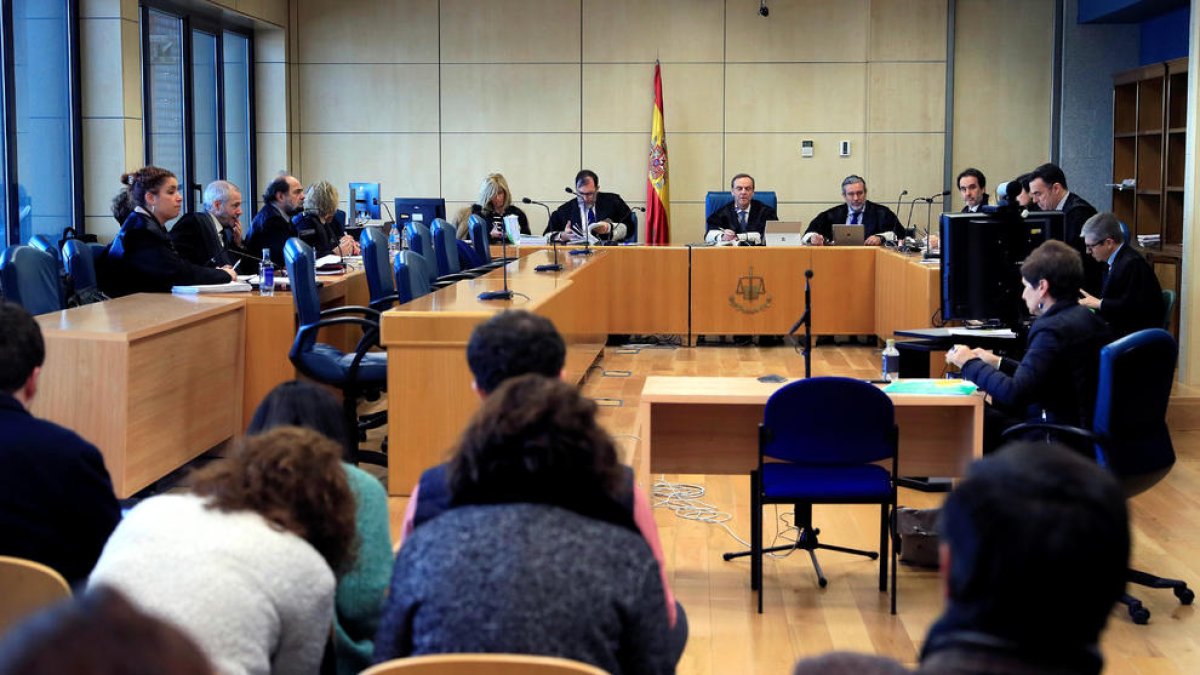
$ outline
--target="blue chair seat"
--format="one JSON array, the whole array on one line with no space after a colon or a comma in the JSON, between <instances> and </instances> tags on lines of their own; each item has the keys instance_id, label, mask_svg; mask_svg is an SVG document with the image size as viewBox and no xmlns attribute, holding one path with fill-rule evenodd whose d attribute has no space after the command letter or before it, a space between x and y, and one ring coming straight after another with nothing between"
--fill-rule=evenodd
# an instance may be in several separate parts
<instances>
[{"instance_id":1,"label":"blue chair seat","mask_svg":"<svg viewBox=\"0 0 1200 675\"><path fill-rule=\"evenodd\" d=\"M310 377L319 381L345 382L350 379L351 367L355 354L345 352L335 347L322 343L315 343L309 351L299 354L298 358L304 371L310 373ZM381 352L370 352L365 354L359 366L357 380L365 384L374 384L386 381L387 365L386 354Z\"/></svg>"},{"instance_id":2,"label":"blue chair seat","mask_svg":"<svg viewBox=\"0 0 1200 675\"><path fill-rule=\"evenodd\" d=\"M794 499L801 502L849 502L887 499L892 491L890 471L876 465L868 465L844 467L816 467L785 463L764 463L762 473L763 494L770 499Z\"/></svg>"}]
</instances>

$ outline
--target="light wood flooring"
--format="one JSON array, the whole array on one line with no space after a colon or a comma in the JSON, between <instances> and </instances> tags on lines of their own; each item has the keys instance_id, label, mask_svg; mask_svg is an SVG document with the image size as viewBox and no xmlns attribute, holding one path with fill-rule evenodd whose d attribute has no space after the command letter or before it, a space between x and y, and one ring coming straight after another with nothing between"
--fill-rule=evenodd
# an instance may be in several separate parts
<instances>
[{"instance_id":1,"label":"light wood flooring","mask_svg":"<svg viewBox=\"0 0 1200 675\"><path fill-rule=\"evenodd\" d=\"M883 654L913 665L927 630L942 608L941 590L935 572L900 566L898 616L889 615L886 594L877 591L877 562L833 552L818 554L830 584L821 590L805 552L764 562L764 615L756 614L749 582L749 560L722 561L721 553L744 549L722 525L682 519L661 507L655 513L664 546L669 579L690 620L690 638L678 670L683 675L718 673L786 674L798 658L837 649ZM607 349L583 387L587 395L621 404L600 407L602 422L626 449L632 446L639 393L646 375L758 376L772 373L795 378L803 375L803 359L788 347L703 346L696 348ZM1200 431L1172 431L1179 461L1164 482L1132 501L1135 566L1160 574L1183 578L1196 588L1200 582ZM1153 613L1149 626L1134 626L1122 608L1114 609L1102 645L1108 673L1200 673L1200 624L1193 607L1181 607L1169 591L1134 590ZM878 510L872 506L816 507L814 515L823 542L872 549L878 545ZM749 532L748 478L727 476L665 476L668 481L704 486L703 502L730 516L725 526L744 540ZM812 374L877 377L880 368L877 348L838 346L814 349ZM936 506L943 496L903 489L900 504L921 507ZM393 534L397 535L406 498L391 499ZM775 535L776 514L771 506L764 516L767 541ZM1037 611L1037 599L1030 599L1030 611Z\"/></svg>"}]
</instances>

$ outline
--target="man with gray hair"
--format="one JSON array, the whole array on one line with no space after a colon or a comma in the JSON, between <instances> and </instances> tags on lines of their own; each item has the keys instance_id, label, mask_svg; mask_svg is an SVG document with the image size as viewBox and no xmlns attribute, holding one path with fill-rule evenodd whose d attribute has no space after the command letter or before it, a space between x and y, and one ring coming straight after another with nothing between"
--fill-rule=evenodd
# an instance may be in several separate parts
<instances>
[{"instance_id":1,"label":"man with gray hair","mask_svg":"<svg viewBox=\"0 0 1200 675\"><path fill-rule=\"evenodd\" d=\"M893 241L904 238L906 232L897 217L888 207L867 200L867 190L864 177L851 174L842 181L842 194L845 203L829 209L819 214L810 222L802 242L807 245L824 245L833 243L833 225L838 224L863 225L864 237L863 244L869 246L879 246L885 241Z\"/></svg>"},{"instance_id":2,"label":"man with gray hair","mask_svg":"<svg viewBox=\"0 0 1200 675\"><path fill-rule=\"evenodd\" d=\"M1086 253L1103 266L1100 298L1083 291L1079 303L1096 311L1111 327L1115 337L1122 337L1139 330L1164 326L1165 310L1161 287L1150 265L1142 255L1127 245L1118 219L1111 211L1094 215L1082 225L1081 233Z\"/></svg>"},{"instance_id":3,"label":"man with gray hair","mask_svg":"<svg viewBox=\"0 0 1200 675\"><path fill-rule=\"evenodd\" d=\"M177 252L183 259L196 265L211 266L232 265L244 250L240 218L242 214L242 196L238 188L228 181L217 180L208 184L203 193L203 211L186 214L176 222L170 233Z\"/></svg>"}]
</instances>

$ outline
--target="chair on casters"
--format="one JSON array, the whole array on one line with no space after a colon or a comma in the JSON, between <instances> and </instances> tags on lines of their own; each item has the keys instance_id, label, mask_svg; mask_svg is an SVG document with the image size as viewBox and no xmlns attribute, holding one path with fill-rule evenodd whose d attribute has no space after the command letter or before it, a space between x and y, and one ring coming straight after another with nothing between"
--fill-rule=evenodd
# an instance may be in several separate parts
<instances>
[{"instance_id":1,"label":"chair on casters","mask_svg":"<svg viewBox=\"0 0 1200 675\"><path fill-rule=\"evenodd\" d=\"M488 270L494 270L516 259L510 258L492 259L490 249L490 239L489 232L490 228L482 216L475 214L470 214L468 221L468 229L472 247L482 262L480 268Z\"/></svg>"},{"instance_id":2,"label":"chair on casters","mask_svg":"<svg viewBox=\"0 0 1200 675\"><path fill-rule=\"evenodd\" d=\"M60 573L44 564L16 557L0 556L0 638L16 624L42 609L72 596L69 586Z\"/></svg>"},{"instance_id":3,"label":"chair on casters","mask_svg":"<svg viewBox=\"0 0 1200 675\"><path fill-rule=\"evenodd\" d=\"M1116 475L1128 498L1144 492L1164 478L1175 463L1175 454L1165 418L1177 359L1177 345L1173 337L1163 329L1147 329L1130 334L1101 348L1095 410L1091 430L1044 422L1021 423L1004 431L1005 438L1041 431L1048 432L1046 436L1065 435L1091 442L1096 462ZM1171 589L1183 605L1193 604L1194 593L1184 581L1160 577L1130 568L1127 578L1129 582L1153 588ZM1151 612L1134 596L1126 594L1121 600L1135 624L1147 624Z\"/></svg>"},{"instance_id":4,"label":"chair on casters","mask_svg":"<svg viewBox=\"0 0 1200 675\"><path fill-rule=\"evenodd\" d=\"M65 309L60 278L59 264L51 254L30 246L11 246L0 252L0 290L5 298L22 306L31 314L36 315Z\"/></svg>"},{"instance_id":5,"label":"chair on casters","mask_svg":"<svg viewBox=\"0 0 1200 675\"><path fill-rule=\"evenodd\" d=\"M427 655L395 659L378 664L364 671L360 675L604 675L605 671L595 666L565 658L519 654L480 654L460 653Z\"/></svg>"},{"instance_id":6,"label":"chair on casters","mask_svg":"<svg viewBox=\"0 0 1200 675\"><path fill-rule=\"evenodd\" d=\"M393 278L389 270L390 264L387 238L379 227L364 227L360 235L360 243L365 276L367 281L371 308L380 311L387 310L398 301Z\"/></svg>"},{"instance_id":7,"label":"chair on casters","mask_svg":"<svg viewBox=\"0 0 1200 675\"><path fill-rule=\"evenodd\" d=\"M439 277L434 259L435 251L433 236L429 227L418 221L409 221L404 227L404 236L407 249L420 254L427 261L431 275L431 282L435 287L440 288L458 281L474 278L473 276L465 274L457 274L446 277Z\"/></svg>"},{"instance_id":8,"label":"chair on casters","mask_svg":"<svg viewBox=\"0 0 1200 675\"><path fill-rule=\"evenodd\" d=\"M896 510L896 481L898 458L898 433L891 399L875 386L854 379L838 377L820 377L796 381L782 387L768 399L759 431L759 464L751 476L751 551L724 554L724 560L751 555L751 588L758 592L758 612L762 612L762 561L763 553L799 549L808 552L821 587L828 585L815 553L818 548L879 559L879 591L888 591L887 554L889 546L890 512ZM813 504L878 504L880 508L879 553L819 543L820 530L812 526ZM762 549L762 509L765 504L792 504L795 508L795 526L799 532L795 544ZM891 613L896 613L896 551L893 545L891 559ZM890 471L874 462L891 459Z\"/></svg>"},{"instance_id":9,"label":"chair on casters","mask_svg":"<svg viewBox=\"0 0 1200 675\"><path fill-rule=\"evenodd\" d=\"M360 422L357 412L358 399L363 394L387 389L387 361L385 353L367 351L379 345L379 312L370 308L358 306L337 307L322 311L315 279L313 248L294 236L285 243L284 252L287 271L300 327L288 356L299 372L312 380L341 389L343 396L343 411L347 442L347 461L368 462L386 466L386 454L359 450L358 441L365 430L387 423L386 411L367 416ZM338 325L357 325L364 329L353 353L347 353L331 345L316 342L320 328Z\"/></svg>"},{"instance_id":10,"label":"chair on casters","mask_svg":"<svg viewBox=\"0 0 1200 675\"><path fill-rule=\"evenodd\" d=\"M490 270L480 269L464 269L459 259L457 243L457 229L446 220L438 218L434 220L432 227L430 231L433 243L433 260L436 266L439 278L448 278L453 276L464 275L468 278L475 278L484 274Z\"/></svg>"},{"instance_id":11,"label":"chair on casters","mask_svg":"<svg viewBox=\"0 0 1200 675\"><path fill-rule=\"evenodd\" d=\"M425 269L425 262L421 256L412 251L402 251L396 258L393 264L398 303L403 304L433 292L429 282L428 274Z\"/></svg>"}]
</instances>

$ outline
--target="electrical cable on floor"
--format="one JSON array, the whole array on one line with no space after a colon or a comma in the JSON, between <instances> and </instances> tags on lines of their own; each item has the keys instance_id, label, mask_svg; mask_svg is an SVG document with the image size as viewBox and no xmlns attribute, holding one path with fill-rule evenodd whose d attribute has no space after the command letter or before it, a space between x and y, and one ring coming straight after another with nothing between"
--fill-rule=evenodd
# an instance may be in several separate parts
<instances>
[{"instance_id":1,"label":"electrical cable on floor","mask_svg":"<svg viewBox=\"0 0 1200 675\"><path fill-rule=\"evenodd\" d=\"M703 485L684 483L670 483L661 474L652 487L653 507L670 509L677 518L718 525L732 538L749 550L750 544L734 532L726 523L732 519L732 515L702 500L706 493L706 489ZM779 506L775 505L777 529L771 543L763 548L778 546L783 542L793 543L793 549L783 553L764 553L765 557L784 558L794 551L799 542L797 527L787 519L795 516L791 511L779 513ZM787 536L796 531L796 536Z\"/></svg>"}]
</instances>

